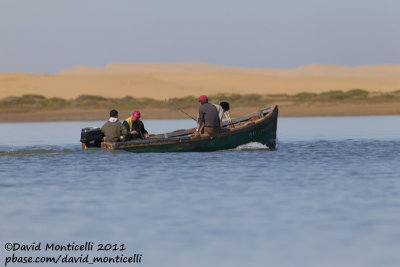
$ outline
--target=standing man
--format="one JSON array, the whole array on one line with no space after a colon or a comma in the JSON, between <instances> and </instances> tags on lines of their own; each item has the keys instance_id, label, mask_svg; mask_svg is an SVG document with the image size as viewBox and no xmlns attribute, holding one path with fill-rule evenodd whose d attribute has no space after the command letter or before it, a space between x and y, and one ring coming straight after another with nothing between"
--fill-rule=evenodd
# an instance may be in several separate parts
<instances>
[{"instance_id":1,"label":"standing man","mask_svg":"<svg viewBox=\"0 0 400 267\"><path fill-rule=\"evenodd\" d=\"M199 98L199 103L200 101L201 105L199 108L199 114L196 131L194 132L195 136L198 136L201 127L204 123L205 129L204 127L204 132L209 135L213 135L219 133L221 125L218 111L215 105L208 103L208 99L206 95L201 95Z\"/></svg>"},{"instance_id":2,"label":"standing man","mask_svg":"<svg viewBox=\"0 0 400 267\"><path fill-rule=\"evenodd\" d=\"M123 125L129 133L128 135L128 139L131 140L139 138L140 139L145 139L149 138L149 135L147 131L144 127L144 123L140 120L141 114L139 110L136 110L132 112L132 116L126 119L123 123Z\"/></svg>"},{"instance_id":3,"label":"standing man","mask_svg":"<svg viewBox=\"0 0 400 267\"><path fill-rule=\"evenodd\" d=\"M128 133L125 127L119 122L118 117L118 111L116 110L111 110L110 113L110 117L108 121L102 126L101 131L105 136L106 142L116 142L123 141L126 137Z\"/></svg>"}]
</instances>

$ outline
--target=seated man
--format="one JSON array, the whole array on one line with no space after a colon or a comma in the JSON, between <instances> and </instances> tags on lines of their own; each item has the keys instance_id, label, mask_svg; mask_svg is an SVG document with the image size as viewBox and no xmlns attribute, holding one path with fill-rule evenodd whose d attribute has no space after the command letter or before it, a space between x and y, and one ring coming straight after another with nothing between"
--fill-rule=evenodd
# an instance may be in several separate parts
<instances>
[{"instance_id":1,"label":"seated man","mask_svg":"<svg viewBox=\"0 0 400 267\"><path fill-rule=\"evenodd\" d=\"M144 127L143 123L140 119L141 114L140 111L136 110L132 112L132 116L126 119L123 123L123 124L128 132L128 140L131 140L139 138L141 139L145 138L145 139L149 138L149 135L147 131Z\"/></svg>"},{"instance_id":2,"label":"seated man","mask_svg":"<svg viewBox=\"0 0 400 267\"><path fill-rule=\"evenodd\" d=\"M201 127L204 123L205 128L204 129L205 134L212 135L220 132L221 130L221 124L218 111L215 105L208 103L208 99L206 95L201 95L199 98L199 103L200 101L201 105L199 108L197 126L195 133L194 132L195 136L198 136Z\"/></svg>"},{"instance_id":3,"label":"seated man","mask_svg":"<svg viewBox=\"0 0 400 267\"><path fill-rule=\"evenodd\" d=\"M227 111L229 111L230 107L228 102L220 102L220 104L213 104L217 109L219 116L221 128L223 128L223 124L222 122L224 114L227 119L229 123L230 121L231 123L230 118L228 114ZM197 114L197 121L199 117L199 114Z\"/></svg>"},{"instance_id":4,"label":"seated man","mask_svg":"<svg viewBox=\"0 0 400 267\"><path fill-rule=\"evenodd\" d=\"M228 102L220 102L220 104L213 104L217 109L219 115L220 123L221 128L223 128L222 117L223 119L224 114L228 114L224 112L226 112L229 111L230 107ZM230 117L226 116L229 122L230 118Z\"/></svg>"},{"instance_id":5,"label":"seated man","mask_svg":"<svg viewBox=\"0 0 400 267\"><path fill-rule=\"evenodd\" d=\"M116 142L123 141L126 137L128 133L128 132L124 126L119 122L118 117L118 111L116 110L111 110L110 113L110 117L108 121L102 126L101 131L105 136L106 143L107 142ZM122 136L122 141L121 139Z\"/></svg>"}]
</instances>

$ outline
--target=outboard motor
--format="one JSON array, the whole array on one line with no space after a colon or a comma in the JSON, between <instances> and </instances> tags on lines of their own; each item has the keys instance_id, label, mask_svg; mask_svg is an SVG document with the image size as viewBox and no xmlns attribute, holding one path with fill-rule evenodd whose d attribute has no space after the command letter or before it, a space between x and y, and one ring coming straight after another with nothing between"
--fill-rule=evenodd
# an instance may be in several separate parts
<instances>
[{"instance_id":1,"label":"outboard motor","mask_svg":"<svg viewBox=\"0 0 400 267\"><path fill-rule=\"evenodd\" d=\"M104 134L102 133L100 128L96 127L86 127L88 128L83 128L81 132L81 138L80 140L82 144L82 148L84 149L94 147L101 147L101 143L104 136Z\"/></svg>"}]
</instances>

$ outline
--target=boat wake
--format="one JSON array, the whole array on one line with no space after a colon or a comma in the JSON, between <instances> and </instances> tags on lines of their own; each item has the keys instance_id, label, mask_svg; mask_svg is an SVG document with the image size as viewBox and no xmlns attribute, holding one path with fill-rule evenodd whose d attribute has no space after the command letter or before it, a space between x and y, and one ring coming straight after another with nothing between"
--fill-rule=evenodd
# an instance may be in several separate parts
<instances>
[{"instance_id":1,"label":"boat wake","mask_svg":"<svg viewBox=\"0 0 400 267\"><path fill-rule=\"evenodd\" d=\"M0 146L0 157L3 156L13 156L34 155L56 154L70 153L73 152L81 151L79 147L73 146L75 147L61 147L57 146L43 147L6 147L2 146L1 148Z\"/></svg>"},{"instance_id":2,"label":"boat wake","mask_svg":"<svg viewBox=\"0 0 400 267\"><path fill-rule=\"evenodd\" d=\"M237 147L232 150L236 150L243 151L262 150L272 150L268 148L269 147L260 143L254 142L250 142L252 143L245 144Z\"/></svg>"}]
</instances>

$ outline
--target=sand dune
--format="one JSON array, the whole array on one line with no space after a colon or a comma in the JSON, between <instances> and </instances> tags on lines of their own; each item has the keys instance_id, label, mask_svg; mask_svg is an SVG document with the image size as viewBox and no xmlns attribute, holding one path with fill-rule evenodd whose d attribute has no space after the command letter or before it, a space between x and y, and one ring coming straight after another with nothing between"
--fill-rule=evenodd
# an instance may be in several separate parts
<instances>
[{"instance_id":1,"label":"sand dune","mask_svg":"<svg viewBox=\"0 0 400 267\"><path fill-rule=\"evenodd\" d=\"M160 64L144 63L140 64L124 63L112 63L102 68L98 68L86 66L79 66L68 69L59 74L74 75L112 74L125 73L150 72L151 73L157 72L194 73L216 72L237 73L260 74L274 76L287 76L291 77L308 76L355 76L359 77L384 76L391 76L400 75L400 65L378 65L368 66L350 67L334 65L312 64L301 66L297 68L289 69L257 68L250 68L238 67L219 65L215 65L203 63L182 63Z\"/></svg>"},{"instance_id":2,"label":"sand dune","mask_svg":"<svg viewBox=\"0 0 400 267\"><path fill-rule=\"evenodd\" d=\"M142 64L114 63L101 68L82 66L75 67L56 74L0 73L0 98L8 96L17 96L25 94L39 94L49 97L73 98L83 94L101 95L107 97L121 97L127 95L138 97L150 97L158 99L204 94L230 93L245 94L251 93L266 94L293 94L306 91L317 93L332 90L348 90L356 88L360 88L374 92L388 92L400 89L400 65L385 65L350 67L330 65L307 65L292 69L248 68L206 64L202 63Z\"/></svg>"}]
</instances>

